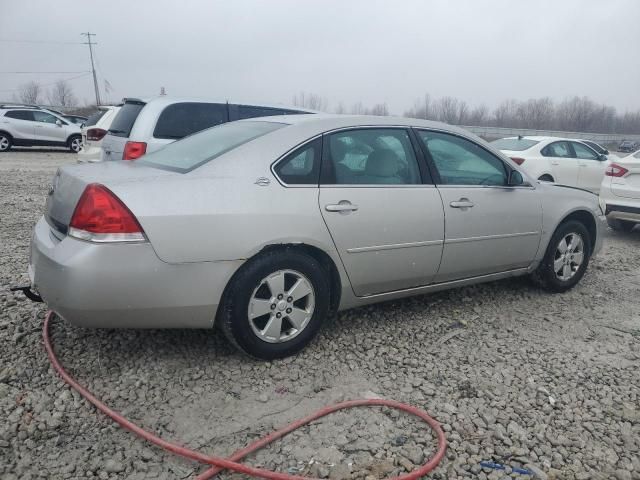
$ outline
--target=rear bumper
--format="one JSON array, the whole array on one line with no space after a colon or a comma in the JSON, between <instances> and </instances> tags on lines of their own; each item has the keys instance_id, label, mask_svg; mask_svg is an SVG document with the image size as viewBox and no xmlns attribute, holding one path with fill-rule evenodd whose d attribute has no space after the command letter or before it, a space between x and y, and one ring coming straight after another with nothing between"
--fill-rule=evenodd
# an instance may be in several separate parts
<instances>
[{"instance_id":1,"label":"rear bumper","mask_svg":"<svg viewBox=\"0 0 640 480\"><path fill-rule=\"evenodd\" d=\"M29 272L33 284L50 308L67 321L80 326L114 328L212 328L224 287L243 261L210 262L169 264L160 260L149 243L104 245L81 241L67 236L60 240L54 236L49 225L42 217L36 225L31 242L31 254Z\"/></svg>"},{"instance_id":2,"label":"rear bumper","mask_svg":"<svg viewBox=\"0 0 640 480\"><path fill-rule=\"evenodd\" d=\"M608 219L612 219L630 221L640 223L640 207L624 205L620 205L610 204L606 203L605 214ZM640 204L640 201L635 201L639 204Z\"/></svg>"},{"instance_id":3,"label":"rear bumper","mask_svg":"<svg viewBox=\"0 0 640 480\"><path fill-rule=\"evenodd\" d=\"M80 163L87 163L100 162L102 155L102 147L93 146L88 148L84 148L78 152L77 157L77 161Z\"/></svg>"}]
</instances>

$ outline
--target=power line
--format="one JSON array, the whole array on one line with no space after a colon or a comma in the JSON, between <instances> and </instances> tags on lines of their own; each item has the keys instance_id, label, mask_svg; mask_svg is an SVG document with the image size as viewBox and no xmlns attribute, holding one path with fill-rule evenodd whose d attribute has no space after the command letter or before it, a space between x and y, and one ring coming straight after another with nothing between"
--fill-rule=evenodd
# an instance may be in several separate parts
<instances>
[{"instance_id":1,"label":"power line","mask_svg":"<svg viewBox=\"0 0 640 480\"><path fill-rule=\"evenodd\" d=\"M91 74L91 72L85 72L83 74L68 78L62 79L62 81L69 81L85 77ZM10 89L0 90L0 92L12 92L20 90L22 88L18 87L20 88ZM41 87L45 87L50 86L56 84L59 80L57 81L40 85Z\"/></svg>"},{"instance_id":2,"label":"power line","mask_svg":"<svg viewBox=\"0 0 640 480\"><path fill-rule=\"evenodd\" d=\"M88 32L80 34L87 37L87 42L84 43L89 46L90 58L91 62L95 93L96 101L97 106L101 105L99 90L94 62L93 54L92 45L97 45L97 43L91 41L91 37L96 35Z\"/></svg>"},{"instance_id":3,"label":"power line","mask_svg":"<svg viewBox=\"0 0 640 480\"><path fill-rule=\"evenodd\" d=\"M90 71L0 71L0 74L73 74L86 73L90 73Z\"/></svg>"},{"instance_id":4,"label":"power line","mask_svg":"<svg viewBox=\"0 0 640 480\"><path fill-rule=\"evenodd\" d=\"M0 38L0 42L13 43L21 43L44 44L49 44L72 45L79 45L84 44L81 42L63 42L59 41L37 40L33 40L11 39L6 39Z\"/></svg>"}]
</instances>

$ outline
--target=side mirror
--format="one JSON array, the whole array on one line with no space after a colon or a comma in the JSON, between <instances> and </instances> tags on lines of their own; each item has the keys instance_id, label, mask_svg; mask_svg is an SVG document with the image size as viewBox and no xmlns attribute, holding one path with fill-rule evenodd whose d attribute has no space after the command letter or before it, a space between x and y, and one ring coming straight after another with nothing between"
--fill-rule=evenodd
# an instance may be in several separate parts
<instances>
[{"instance_id":1,"label":"side mirror","mask_svg":"<svg viewBox=\"0 0 640 480\"><path fill-rule=\"evenodd\" d=\"M610 153L608 149L605 149L604 152L605 155L609 155Z\"/></svg>"},{"instance_id":2,"label":"side mirror","mask_svg":"<svg viewBox=\"0 0 640 480\"><path fill-rule=\"evenodd\" d=\"M607 161L608 159L607 155L605 154L600 154L599 156L599 160L602 161Z\"/></svg>"},{"instance_id":3,"label":"side mirror","mask_svg":"<svg viewBox=\"0 0 640 480\"><path fill-rule=\"evenodd\" d=\"M519 171L515 170L512 170L509 175L508 184L510 186L520 186L524 184L524 179L522 175Z\"/></svg>"},{"instance_id":4,"label":"side mirror","mask_svg":"<svg viewBox=\"0 0 640 480\"><path fill-rule=\"evenodd\" d=\"M56 120L55 124L60 127L62 126L62 122L60 120Z\"/></svg>"}]
</instances>

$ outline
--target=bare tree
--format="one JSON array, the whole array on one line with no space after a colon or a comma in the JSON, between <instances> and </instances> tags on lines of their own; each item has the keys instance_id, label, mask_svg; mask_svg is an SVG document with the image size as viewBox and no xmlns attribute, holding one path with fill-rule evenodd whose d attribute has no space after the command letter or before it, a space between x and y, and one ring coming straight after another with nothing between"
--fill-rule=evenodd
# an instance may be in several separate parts
<instances>
[{"instance_id":1,"label":"bare tree","mask_svg":"<svg viewBox=\"0 0 640 480\"><path fill-rule=\"evenodd\" d=\"M366 110L363 105L361 101L359 101L352 105L351 110L351 114L362 115L362 114L366 114Z\"/></svg>"},{"instance_id":2,"label":"bare tree","mask_svg":"<svg viewBox=\"0 0 640 480\"><path fill-rule=\"evenodd\" d=\"M328 100L318 94L301 92L293 96L293 105L298 107L321 111L328 111Z\"/></svg>"},{"instance_id":3,"label":"bare tree","mask_svg":"<svg viewBox=\"0 0 640 480\"><path fill-rule=\"evenodd\" d=\"M345 114L346 112L346 108L343 102L341 101L340 101L337 106L335 110L335 113L338 114Z\"/></svg>"},{"instance_id":4,"label":"bare tree","mask_svg":"<svg viewBox=\"0 0 640 480\"><path fill-rule=\"evenodd\" d=\"M487 124L489 116L489 110L487 106L483 104L477 106L472 109L468 116L468 123L473 126L482 126Z\"/></svg>"},{"instance_id":5,"label":"bare tree","mask_svg":"<svg viewBox=\"0 0 640 480\"><path fill-rule=\"evenodd\" d=\"M74 107L77 103L75 96L69 84L65 80L60 80L52 87L48 94L48 100L51 105L55 106L68 107Z\"/></svg>"},{"instance_id":6,"label":"bare tree","mask_svg":"<svg viewBox=\"0 0 640 480\"><path fill-rule=\"evenodd\" d=\"M516 115L518 104L516 100L510 99L504 101L495 109L493 114L496 126L501 127L516 127Z\"/></svg>"},{"instance_id":7,"label":"bare tree","mask_svg":"<svg viewBox=\"0 0 640 480\"><path fill-rule=\"evenodd\" d=\"M388 108L385 102L381 104L378 104L374 105L371 109L367 109L365 110L366 114L370 115L383 116L388 116L389 114Z\"/></svg>"},{"instance_id":8,"label":"bare tree","mask_svg":"<svg viewBox=\"0 0 640 480\"><path fill-rule=\"evenodd\" d=\"M449 96L445 96L436 101L434 106L437 113L437 119L440 121L451 124L455 124L458 120L459 116L459 103L458 99Z\"/></svg>"},{"instance_id":9,"label":"bare tree","mask_svg":"<svg viewBox=\"0 0 640 480\"><path fill-rule=\"evenodd\" d=\"M41 86L38 82L32 81L19 86L18 97L20 101L26 104L36 104L40 103L42 92Z\"/></svg>"}]
</instances>

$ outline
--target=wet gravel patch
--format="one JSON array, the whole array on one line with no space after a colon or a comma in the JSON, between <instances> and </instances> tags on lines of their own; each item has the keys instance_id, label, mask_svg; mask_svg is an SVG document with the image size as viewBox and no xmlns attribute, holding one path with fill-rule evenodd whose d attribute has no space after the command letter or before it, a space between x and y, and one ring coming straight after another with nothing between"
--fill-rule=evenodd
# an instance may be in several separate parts
<instances>
[{"instance_id":1,"label":"wet gravel patch","mask_svg":"<svg viewBox=\"0 0 640 480\"><path fill-rule=\"evenodd\" d=\"M594 260L581 284L566 295L550 295L535 288L525 279L508 280L346 311L329 320L314 344L293 358L270 362L255 362L235 352L218 332L206 330L86 330L55 321L52 331L57 353L69 370L108 404L157 434L205 452L226 455L263 435L329 403L368 396L391 398L426 409L443 424L449 445L447 455L431 478L448 479L554 478L559 479L640 479L640 231L629 234L608 233L602 253ZM103 416L61 382L50 367L40 339L45 309L7 291L10 285L27 281L28 244L33 225L41 214L51 178L58 166L75 160L74 154L27 151L0 154L0 479L62 478L67 479L160 479L191 478L205 469L200 465L172 456L134 437ZM413 417L387 409L376 408L337 413L297 431L247 459L247 463L285 472L332 479L363 478L370 480L408 472L434 453L433 434ZM504 471L482 466L481 461L504 465ZM242 476L224 471L222 478Z\"/></svg>"}]
</instances>

